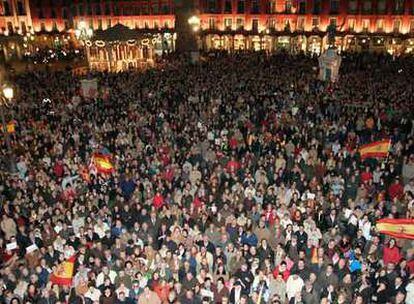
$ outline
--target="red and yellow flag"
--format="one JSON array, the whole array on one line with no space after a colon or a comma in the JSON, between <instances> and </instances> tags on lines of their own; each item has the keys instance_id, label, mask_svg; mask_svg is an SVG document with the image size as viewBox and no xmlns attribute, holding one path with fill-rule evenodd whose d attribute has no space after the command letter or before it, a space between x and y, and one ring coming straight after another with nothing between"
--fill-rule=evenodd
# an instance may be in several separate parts
<instances>
[{"instance_id":1,"label":"red and yellow flag","mask_svg":"<svg viewBox=\"0 0 414 304\"><path fill-rule=\"evenodd\" d=\"M387 140L378 141L374 142L364 145L359 148L359 152L361 156L362 159L369 158L386 158L388 155L391 144L391 140L389 139L385 139Z\"/></svg>"},{"instance_id":2,"label":"red and yellow flag","mask_svg":"<svg viewBox=\"0 0 414 304\"><path fill-rule=\"evenodd\" d=\"M376 228L378 232L397 238L409 239L414 240L414 219L382 219L377 221Z\"/></svg>"},{"instance_id":3,"label":"red and yellow flag","mask_svg":"<svg viewBox=\"0 0 414 304\"><path fill-rule=\"evenodd\" d=\"M10 134L15 133L15 129L16 125L14 121L11 121L6 124L6 129L7 133L9 133ZM3 125L0 124L1 130L1 132L5 131L3 129Z\"/></svg>"},{"instance_id":4,"label":"red and yellow flag","mask_svg":"<svg viewBox=\"0 0 414 304\"><path fill-rule=\"evenodd\" d=\"M72 256L67 260L58 265L56 270L50 276L50 281L54 284L60 285L69 286L72 284L72 280L74 273L74 265L76 258L76 256Z\"/></svg>"},{"instance_id":5,"label":"red and yellow flag","mask_svg":"<svg viewBox=\"0 0 414 304\"><path fill-rule=\"evenodd\" d=\"M96 169L99 173L107 173L105 174L111 173L114 171L114 167L111 161L111 157L109 155L105 155L97 153L95 153L92 157L92 162Z\"/></svg>"}]
</instances>

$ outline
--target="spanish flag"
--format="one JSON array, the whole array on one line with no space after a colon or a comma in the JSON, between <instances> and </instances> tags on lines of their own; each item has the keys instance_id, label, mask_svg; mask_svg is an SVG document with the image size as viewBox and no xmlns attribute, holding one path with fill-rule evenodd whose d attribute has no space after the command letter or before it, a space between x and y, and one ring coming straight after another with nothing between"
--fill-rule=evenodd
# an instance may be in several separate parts
<instances>
[{"instance_id":1,"label":"spanish flag","mask_svg":"<svg viewBox=\"0 0 414 304\"><path fill-rule=\"evenodd\" d=\"M9 133L10 134L15 133L15 129L16 125L14 121L9 121L11 122L7 123L6 128L7 133ZM3 125L0 124L1 130L1 132L4 132Z\"/></svg>"},{"instance_id":2,"label":"spanish flag","mask_svg":"<svg viewBox=\"0 0 414 304\"><path fill-rule=\"evenodd\" d=\"M374 142L364 145L359 148L359 152L361 156L362 159L371 158L386 158L388 155L391 144L391 140L389 139L385 139L387 140L378 141Z\"/></svg>"},{"instance_id":3,"label":"spanish flag","mask_svg":"<svg viewBox=\"0 0 414 304\"><path fill-rule=\"evenodd\" d=\"M58 265L56 270L50 275L50 281L54 284L66 286L70 286L72 284L72 280L74 273L74 265L76 258L75 254L67 260Z\"/></svg>"},{"instance_id":4,"label":"spanish flag","mask_svg":"<svg viewBox=\"0 0 414 304\"><path fill-rule=\"evenodd\" d=\"M10 133L15 133L15 123L16 122L12 121L8 123L7 126L7 132Z\"/></svg>"},{"instance_id":5,"label":"spanish flag","mask_svg":"<svg viewBox=\"0 0 414 304\"><path fill-rule=\"evenodd\" d=\"M376 228L378 232L397 238L409 239L414 240L414 219L386 219L382 219L377 221Z\"/></svg>"},{"instance_id":6,"label":"spanish flag","mask_svg":"<svg viewBox=\"0 0 414 304\"><path fill-rule=\"evenodd\" d=\"M110 155L106 155L98 153L94 153L92 157L92 163L96 168L96 170L100 173L107 173L105 174L111 173L114 171L114 167L111 161L111 159Z\"/></svg>"}]
</instances>

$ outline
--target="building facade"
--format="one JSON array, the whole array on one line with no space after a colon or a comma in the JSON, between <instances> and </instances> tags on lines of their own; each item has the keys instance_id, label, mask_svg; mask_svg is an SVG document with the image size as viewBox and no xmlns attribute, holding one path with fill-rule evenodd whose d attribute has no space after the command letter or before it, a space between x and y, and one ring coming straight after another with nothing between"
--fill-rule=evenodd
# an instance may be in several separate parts
<instances>
[{"instance_id":1,"label":"building facade","mask_svg":"<svg viewBox=\"0 0 414 304\"><path fill-rule=\"evenodd\" d=\"M7 46L18 41L23 42L27 46L30 41L26 36L35 35L37 44L44 41L63 44L74 38L73 33L81 21L95 30L104 30L117 24L121 24L138 31L161 31L165 29L175 30L176 23L180 25L176 32L189 31L182 19L189 15L188 9L200 19L200 29L194 33L198 40L199 47L205 49L219 49L231 51L244 49L273 51L284 49L294 52L302 51L320 54L327 46L326 35L328 25L336 26L336 45L339 50L356 50L387 51L394 54L414 52L414 0L138 0L0 0L0 43Z\"/></svg>"},{"instance_id":2,"label":"building facade","mask_svg":"<svg viewBox=\"0 0 414 304\"><path fill-rule=\"evenodd\" d=\"M390 53L413 52L414 42L414 0L218 0L202 0L201 13L201 23L204 47L232 50L236 49L273 50L281 48L286 48L292 51L300 51L319 53L327 47L326 34L328 26L332 23L336 28L336 45L340 51L348 49L357 50L389 51Z\"/></svg>"}]
</instances>

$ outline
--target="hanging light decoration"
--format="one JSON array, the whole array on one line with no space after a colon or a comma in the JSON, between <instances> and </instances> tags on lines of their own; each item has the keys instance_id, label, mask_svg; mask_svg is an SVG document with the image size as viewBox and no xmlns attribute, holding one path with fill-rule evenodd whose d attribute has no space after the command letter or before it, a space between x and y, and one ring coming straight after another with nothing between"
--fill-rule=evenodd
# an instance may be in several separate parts
<instances>
[{"instance_id":1,"label":"hanging light decoration","mask_svg":"<svg viewBox=\"0 0 414 304\"><path fill-rule=\"evenodd\" d=\"M127 41L127 45L132 46L136 45L136 40L135 39L131 39Z\"/></svg>"},{"instance_id":2,"label":"hanging light decoration","mask_svg":"<svg viewBox=\"0 0 414 304\"><path fill-rule=\"evenodd\" d=\"M98 41L95 41L95 45L99 47L104 47L106 45L104 41L100 40L96 40Z\"/></svg>"}]
</instances>

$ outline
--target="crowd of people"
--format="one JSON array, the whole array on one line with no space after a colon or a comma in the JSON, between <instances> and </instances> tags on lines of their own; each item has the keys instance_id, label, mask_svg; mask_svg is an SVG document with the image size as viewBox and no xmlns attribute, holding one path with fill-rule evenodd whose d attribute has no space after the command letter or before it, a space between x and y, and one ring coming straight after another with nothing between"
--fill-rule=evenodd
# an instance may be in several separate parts
<instances>
[{"instance_id":1,"label":"crowd of people","mask_svg":"<svg viewBox=\"0 0 414 304\"><path fill-rule=\"evenodd\" d=\"M217 53L206 56L196 65L178 59L163 63L158 69L117 73L93 73L86 77L98 79L102 94L95 98L81 97L80 77L70 72L30 72L11 79L18 89L15 100L7 111L7 120L15 120L15 131L9 135L18 173L0 172L1 231L0 236L0 302L8 304L25 303L100 303L262 304L371 303L414 304L414 248L412 240L389 237L376 231L376 221L383 218L414 219L414 145L413 138L414 80L414 59L410 57L393 58L386 55L344 54L339 81L333 84L317 80L317 59L301 55L250 53ZM392 139L391 149L387 159L362 159L358 151L359 146L382 139ZM60 285L49 278L61 270L62 262L75 257L72 284ZM97 152L109 155L114 168L112 173L99 173L91 164L92 155ZM7 159L7 145L2 135L1 148L2 159Z\"/></svg>"}]
</instances>

